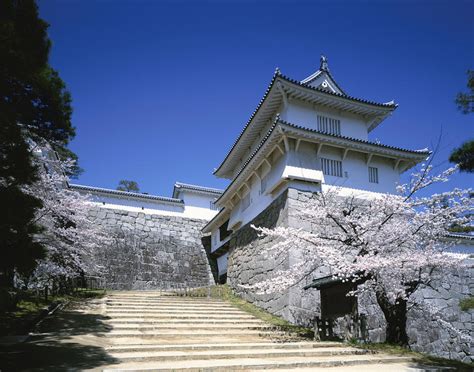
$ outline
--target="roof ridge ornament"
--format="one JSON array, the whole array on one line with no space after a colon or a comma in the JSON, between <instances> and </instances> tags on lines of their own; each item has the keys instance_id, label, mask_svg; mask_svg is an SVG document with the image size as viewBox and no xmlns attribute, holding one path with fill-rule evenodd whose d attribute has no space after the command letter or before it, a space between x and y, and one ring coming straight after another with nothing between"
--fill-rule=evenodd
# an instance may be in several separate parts
<instances>
[{"instance_id":1,"label":"roof ridge ornament","mask_svg":"<svg viewBox=\"0 0 474 372\"><path fill-rule=\"evenodd\" d=\"M277 75L281 75L281 72L278 66L277 68L276 66L274 74Z\"/></svg>"},{"instance_id":2,"label":"roof ridge ornament","mask_svg":"<svg viewBox=\"0 0 474 372\"><path fill-rule=\"evenodd\" d=\"M325 55L321 55L320 60L320 70L323 71L329 72L328 61L327 57Z\"/></svg>"}]
</instances>

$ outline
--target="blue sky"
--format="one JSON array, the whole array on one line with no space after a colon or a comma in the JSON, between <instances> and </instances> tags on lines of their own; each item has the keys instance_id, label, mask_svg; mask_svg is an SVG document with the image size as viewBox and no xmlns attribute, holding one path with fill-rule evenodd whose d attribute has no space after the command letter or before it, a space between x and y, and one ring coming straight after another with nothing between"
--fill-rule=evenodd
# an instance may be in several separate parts
<instances>
[{"instance_id":1,"label":"blue sky","mask_svg":"<svg viewBox=\"0 0 474 372\"><path fill-rule=\"evenodd\" d=\"M394 100L400 105L394 114L371 133L371 138L386 144L416 149L434 146L441 134L441 144L435 163L446 167L451 149L474 135L474 115L466 116L457 111L453 100L457 92L466 89L466 70L474 67L474 1L468 1L221 1L117 1L39 0L40 15L51 24L49 31L53 44L50 62L59 72L72 94L74 107L73 122L77 129L77 135L70 147L76 152L85 171L75 182L114 189L120 179L136 179L144 192L170 196L174 181L224 188L228 181L216 179L211 173L223 158L260 100L277 65L285 75L300 80L316 70L322 53L328 56L330 69L339 84L351 95L381 102ZM472 186L473 175L459 175L443 188Z\"/></svg>"}]
</instances>

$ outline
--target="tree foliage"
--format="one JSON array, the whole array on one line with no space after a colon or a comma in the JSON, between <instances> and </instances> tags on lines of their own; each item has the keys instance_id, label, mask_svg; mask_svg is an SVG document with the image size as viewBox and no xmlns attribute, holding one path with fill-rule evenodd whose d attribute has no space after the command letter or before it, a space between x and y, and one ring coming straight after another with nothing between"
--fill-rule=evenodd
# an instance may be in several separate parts
<instances>
[{"instance_id":1,"label":"tree foliage","mask_svg":"<svg viewBox=\"0 0 474 372\"><path fill-rule=\"evenodd\" d=\"M464 143L458 148L454 149L450 156L449 161L458 164L461 171L470 173L474 172L474 140L469 140ZM474 70L468 70L467 74L468 76L468 81L467 86L470 92L466 93L458 93L455 103L458 105L458 109L465 114L474 113Z\"/></svg>"},{"instance_id":2,"label":"tree foliage","mask_svg":"<svg viewBox=\"0 0 474 372\"><path fill-rule=\"evenodd\" d=\"M120 180L117 190L121 191L132 192L138 192L140 191L138 183L134 181L130 180Z\"/></svg>"},{"instance_id":3,"label":"tree foliage","mask_svg":"<svg viewBox=\"0 0 474 372\"><path fill-rule=\"evenodd\" d=\"M468 91L467 93L463 92L458 93L455 100L459 110L465 114L474 113L474 70L467 70L467 85Z\"/></svg>"},{"instance_id":4,"label":"tree foliage","mask_svg":"<svg viewBox=\"0 0 474 372\"><path fill-rule=\"evenodd\" d=\"M89 216L91 207L88 196L82 195L68 187L66 174L69 167L73 166L73 161L59 162L55 156L51 156L52 151L46 144L42 147L42 154L34 160L38 163L39 173L39 180L26 189L27 193L38 197L42 203L42 207L36 212L36 222L43 230L36 240L46 248L45 256L38 261L38 266L29 272L23 272L22 279L32 286L43 286L50 281L63 282L70 278L79 276L85 273L89 275L100 274L103 268L99 266L94 258L97 251L105 246L109 245L111 237Z\"/></svg>"},{"instance_id":5,"label":"tree foliage","mask_svg":"<svg viewBox=\"0 0 474 372\"><path fill-rule=\"evenodd\" d=\"M48 65L48 59L51 43L47 35L48 24L38 17L38 10L34 0L2 0L0 4L0 203L2 210L0 221L0 285L12 286L14 272L30 272L36 264L37 259L45 255L45 247L33 238L42 230L36 223L36 211L42 207L42 201L36 195L25 193L24 188L39 180L37 165L33 164L33 147L28 144L29 139L45 138L60 153L71 157L75 157L66 146L76 133L71 123L71 98L57 72ZM72 172L78 172L80 168L76 167Z\"/></svg>"},{"instance_id":6,"label":"tree foliage","mask_svg":"<svg viewBox=\"0 0 474 372\"><path fill-rule=\"evenodd\" d=\"M450 162L458 164L460 171L464 172L468 172L470 173L474 172L474 140L464 142L459 148L454 149L450 156L449 160Z\"/></svg>"}]
</instances>

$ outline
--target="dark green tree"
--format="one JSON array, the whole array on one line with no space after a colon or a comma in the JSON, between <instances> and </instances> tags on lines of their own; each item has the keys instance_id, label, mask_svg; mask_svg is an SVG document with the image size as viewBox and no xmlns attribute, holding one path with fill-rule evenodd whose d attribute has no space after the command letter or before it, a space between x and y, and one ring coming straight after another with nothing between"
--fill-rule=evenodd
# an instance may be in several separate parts
<instances>
[{"instance_id":1,"label":"dark green tree","mask_svg":"<svg viewBox=\"0 0 474 372\"><path fill-rule=\"evenodd\" d=\"M467 93L463 92L458 93L455 100L459 110L465 114L474 113L474 70L468 70L467 73L468 80L467 85L468 91Z\"/></svg>"},{"instance_id":2,"label":"dark green tree","mask_svg":"<svg viewBox=\"0 0 474 372\"><path fill-rule=\"evenodd\" d=\"M121 191L134 192L139 192L140 190L137 182L129 180L120 180L118 185L117 190Z\"/></svg>"},{"instance_id":3,"label":"dark green tree","mask_svg":"<svg viewBox=\"0 0 474 372\"><path fill-rule=\"evenodd\" d=\"M71 122L71 98L57 72L49 66L48 59L51 43L47 34L48 23L39 18L37 5L34 0L0 0L0 203L2 210L0 217L0 286L12 287L14 272L22 274L30 272L34 269L37 259L44 256L44 247L35 241L35 235L42 230L35 224L36 212L41 206L41 201L24 192L24 187L31 184L37 180L37 170L32 162L33 156L32 143L47 140L61 156L76 158L67 148L67 144L76 134Z\"/></svg>"},{"instance_id":4,"label":"dark green tree","mask_svg":"<svg viewBox=\"0 0 474 372\"><path fill-rule=\"evenodd\" d=\"M464 143L458 148L455 149L451 154L449 160L450 162L458 164L461 172L474 172L474 140L471 140Z\"/></svg>"},{"instance_id":5,"label":"dark green tree","mask_svg":"<svg viewBox=\"0 0 474 372\"><path fill-rule=\"evenodd\" d=\"M458 164L461 172L467 172L471 173L474 172L474 140L465 141L459 148L454 149L450 156L449 161ZM458 106L458 108L462 113L467 114L474 113L474 70L468 70L467 74L468 76L468 81L467 86L470 92L466 93L458 93L455 101Z\"/></svg>"}]
</instances>

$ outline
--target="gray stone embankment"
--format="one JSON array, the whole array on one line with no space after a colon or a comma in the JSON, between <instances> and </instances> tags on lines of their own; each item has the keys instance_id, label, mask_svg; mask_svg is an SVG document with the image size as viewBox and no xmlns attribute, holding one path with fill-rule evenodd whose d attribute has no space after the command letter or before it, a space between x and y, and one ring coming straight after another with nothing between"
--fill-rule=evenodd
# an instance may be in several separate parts
<instances>
[{"instance_id":1,"label":"gray stone embankment","mask_svg":"<svg viewBox=\"0 0 474 372\"><path fill-rule=\"evenodd\" d=\"M108 229L113 237L113 242L96 253L95 260L104 267L107 289L160 289L173 288L181 286L196 287L209 285L211 280L211 274L206 254L201 242L201 229L207 221L176 216L169 216L113 209L103 208L92 209L91 214L97 223Z\"/></svg>"}]
</instances>

